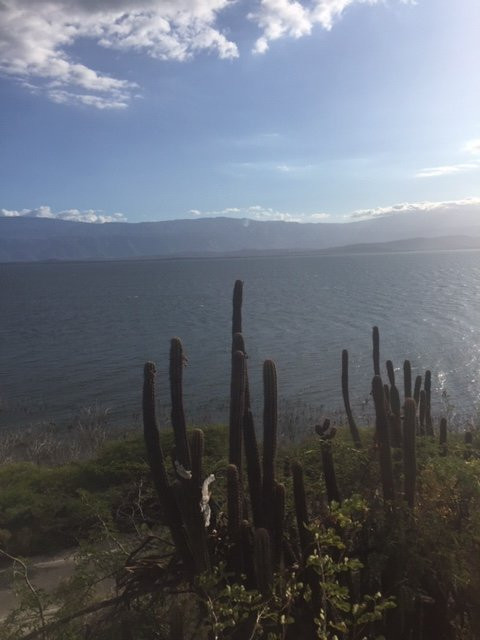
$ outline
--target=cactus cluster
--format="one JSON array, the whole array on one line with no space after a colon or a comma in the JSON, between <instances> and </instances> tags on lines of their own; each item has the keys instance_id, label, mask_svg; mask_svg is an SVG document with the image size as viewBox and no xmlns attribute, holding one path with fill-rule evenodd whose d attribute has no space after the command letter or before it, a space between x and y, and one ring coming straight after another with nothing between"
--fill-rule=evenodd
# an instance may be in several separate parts
<instances>
[{"instance_id":1,"label":"cactus cluster","mask_svg":"<svg viewBox=\"0 0 480 640\"><path fill-rule=\"evenodd\" d=\"M225 469L226 487L226 514L212 517L209 486L214 478L203 465L204 433L195 428L188 439L183 404L183 370L185 361L181 340L172 338L170 353L171 420L174 434L173 471L168 472L160 441L155 412L155 365L150 362L145 365L143 400L144 435L149 465L165 523L170 530L177 557L190 581L217 563L218 546L212 540L225 539L227 551L224 558L228 571L248 589L255 588L265 598L269 598L274 588L274 576L288 567L296 567L310 591L313 607L322 601L322 588L317 575L307 563L315 547L302 465L297 460L287 467L285 475L291 476L296 534L287 528L287 490L277 476L277 373L274 361L266 360L263 365L263 446L259 448L251 404L245 342L242 332L243 282L236 281L233 296L228 463ZM416 448L418 436L434 436L434 427L431 415L431 372L427 370L423 378L418 374L412 390L412 369L409 359L403 362L403 403L397 384L394 365L391 360L386 361L387 385L382 380L380 362L380 336L378 326L372 331L373 349L373 376L371 388L375 409L375 440L383 499L387 520L394 526L396 505L404 501L410 514L415 509L417 478ZM326 494L325 510L343 502L336 471L334 452L336 427L326 418L315 430L320 439L318 464ZM341 387L347 420L354 447L362 452L362 440L351 409L349 393L349 353L343 349L341 361ZM440 455L447 455L447 420L442 418L439 425ZM393 555L391 559L400 584L402 568L399 558ZM472 435L469 431L465 436L466 456L470 455ZM389 584L397 596L401 593ZM355 590L352 582L348 589Z\"/></svg>"}]
</instances>

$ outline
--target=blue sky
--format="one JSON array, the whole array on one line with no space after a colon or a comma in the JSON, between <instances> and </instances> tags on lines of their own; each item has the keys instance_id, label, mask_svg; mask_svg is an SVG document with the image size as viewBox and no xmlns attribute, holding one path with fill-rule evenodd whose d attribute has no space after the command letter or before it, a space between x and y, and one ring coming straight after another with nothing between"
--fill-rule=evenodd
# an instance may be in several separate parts
<instances>
[{"instance_id":1,"label":"blue sky","mask_svg":"<svg viewBox=\"0 0 480 640\"><path fill-rule=\"evenodd\" d=\"M480 3L476 0L418 0L414 3L400 0L250 0L4 0L0 5L0 215L41 215L96 221L125 218L130 222L216 215L308 221L347 221L361 209L365 215L445 203L480 207Z\"/></svg>"}]
</instances>

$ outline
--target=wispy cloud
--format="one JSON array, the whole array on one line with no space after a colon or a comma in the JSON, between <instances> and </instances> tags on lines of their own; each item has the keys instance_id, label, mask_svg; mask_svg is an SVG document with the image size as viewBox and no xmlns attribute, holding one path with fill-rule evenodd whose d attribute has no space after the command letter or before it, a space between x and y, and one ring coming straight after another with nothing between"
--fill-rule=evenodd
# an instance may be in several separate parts
<instances>
[{"instance_id":1,"label":"wispy cloud","mask_svg":"<svg viewBox=\"0 0 480 640\"><path fill-rule=\"evenodd\" d=\"M478 139L474 139L467 141L463 147L463 151L475 155L480 154L480 138L476 138Z\"/></svg>"},{"instance_id":2,"label":"wispy cloud","mask_svg":"<svg viewBox=\"0 0 480 640\"><path fill-rule=\"evenodd\" d=\"M92 223L126 222L126 217L121 213L116 213L108 215L99 210L87 210L69 209L54 213L49 206L43 206L33 209L12 210L4 209L0 209L0 217L25 217L42 218L57 219L77 222Z\"/></svg>"},{"instance_id":3,"label":"wispy cloud","mask_svg":"<svg viewBox=\"0 0 480 640\"><path fill-rule=\"evenodd\" d=\"M416 178L424 178L439 177L451 175L480 169L480 160L473 159L466 162L460 162L424 168L418 171L415 175ZM480 155L480 139L472 139L461 145L460 152L464 157L465 154L474 155Z\"/></svg>"},{"instance_id":4,"label":"wispy cloud","mask_svg":"<svg viewBox=\"0 0 480 640\"><path fill-rule=\"evenodd\" d=\"M296 0L261 0L257 9L248 14L249 19L256 23L262 31L262 35L258 38L252 51L257 54L264 54L269 48L270 42L286 37L297 39L310 34L316 24L328 31L332 29L336 21L340 19L345 10L350 6L356 4L375 5L383 2L385 0L314 0L313 3L300 2ZM399 0L404 4L415 4L409 0Z\"/></svg>"},{"instance_id":5,"label":"wispy cloud","mask_svg":"<svg viewBox=\"0 0 480 640\"><path fill-rule=\"evenodd\" d=\"M35 91L44 93L55 102L85 105L102 109L121 109L127 106L136 89L136 84L130 80L112 77L96 70L74 59L68 49L80 38L87 38L100 47L126 51L139 52L160 60L189 60L199 51L213 51L221 58L233 58L238 56L237 46L215 27L218 13L230 4L230 0L97 0L34 0L1 0L0 5L0 72L17 78Z\"/></svg>"},{"instance_id":6,"label":"wispy cloud","mask_svg":"<svg viewBox=\"0 0 480 640\"><path fill-rule=\"evenodd\" d=\"M480 220L480 197L472 197L455 200L445 201L436 201L406 202L383 207L357 210L345 217L351 220L359 220L370 219L395 215L419 212L434 212L463 209L462 210L468 209L479 213L479 222Z\"/></svg>"},{"instance_id":7,"label":"wispy cloud","mask_svg":"<svg viewBox=\"0 0 480 640\"><path fill-rule=\"evenodd\" d=\"M478 169L480 168L480 163L459 163L457 164L447 165L425 168L416 173L414 177L420 178L437 177L455 174Z\"/></svg>"},{"instance_id":8,"label":"wispy cloud","mask_svg":"<svg viewBox=\"0 0 480 640\"><path fill-rule=\"evenodd\" d=\"M262 221L271 220L276 220L292 222L317 222L330 218L329 214L325 213L297 213L281 211L273 208L260 205L253 205L248 207L229 207L219 210L202 211L197 209L190 209L189 214L195 217L229 217Z\"/></svg>"}]
</instances>

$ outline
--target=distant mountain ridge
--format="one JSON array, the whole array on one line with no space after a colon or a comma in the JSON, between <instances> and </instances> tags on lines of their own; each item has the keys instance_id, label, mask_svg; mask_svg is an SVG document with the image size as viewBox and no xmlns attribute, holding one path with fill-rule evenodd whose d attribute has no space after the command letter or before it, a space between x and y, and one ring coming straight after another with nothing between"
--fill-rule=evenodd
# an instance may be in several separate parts
<instances>
[{"instance_id":1,"label":"distant mountain ridge","mask_svg":"<svg viewBox=\"0 0 480 640\"><path fill-rule=\"evenodd\" d=\"M471 213L411 212L346 223L304 223L224 218L207 218L192 220L174 220L155 222L91 224L53 219L18 217L0 218L0 262L60 260L104 260L154 257L240 254L265 252L338 250L347 251L379 251L378 243L391 243L382 250L428 250L435 247L445 249L480 248L480 210Z\"/></svg>"}]
</instances>

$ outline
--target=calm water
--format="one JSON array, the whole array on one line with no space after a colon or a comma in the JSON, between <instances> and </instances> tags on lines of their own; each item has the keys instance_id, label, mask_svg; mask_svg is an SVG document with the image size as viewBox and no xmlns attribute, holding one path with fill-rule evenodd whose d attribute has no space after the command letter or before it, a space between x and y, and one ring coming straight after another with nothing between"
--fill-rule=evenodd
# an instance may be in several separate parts
<instances>
[{"instance_id":1,"label":"calm water","mask_svg":"<svg viewBox=\"0 0 480 640\"><path fill-rule=\"evenodd\" d=\"M46 421L67 424L82 407L110 408L111 421L126 424L137 423L141 404L142 371L145 360L157 361L160 403L168 402L168 358L169 338L180 335L190 362L185 372L185 400L190 413L207 419L227 415L225 407L228 396L231 305L232 286L236 278L245 280L244 327L254 397L260 402L262 360L272 358L277 362L280 397L333 411L341 409L340 366L342 348L349 348L351 365L350 377L354 408L359 415L368 396L372 372L371 355L371 327L377 323L381 332L381 360L392 359L397 368L409 357L415 375L431 368L437 408L441 407L441 392L446 390L459 413L473 416L480 399L480 252L452 253L152 261L138 262L0 265L1 332L0 337L0 427L22 427Z\"/></svg>"}]
</instances>

